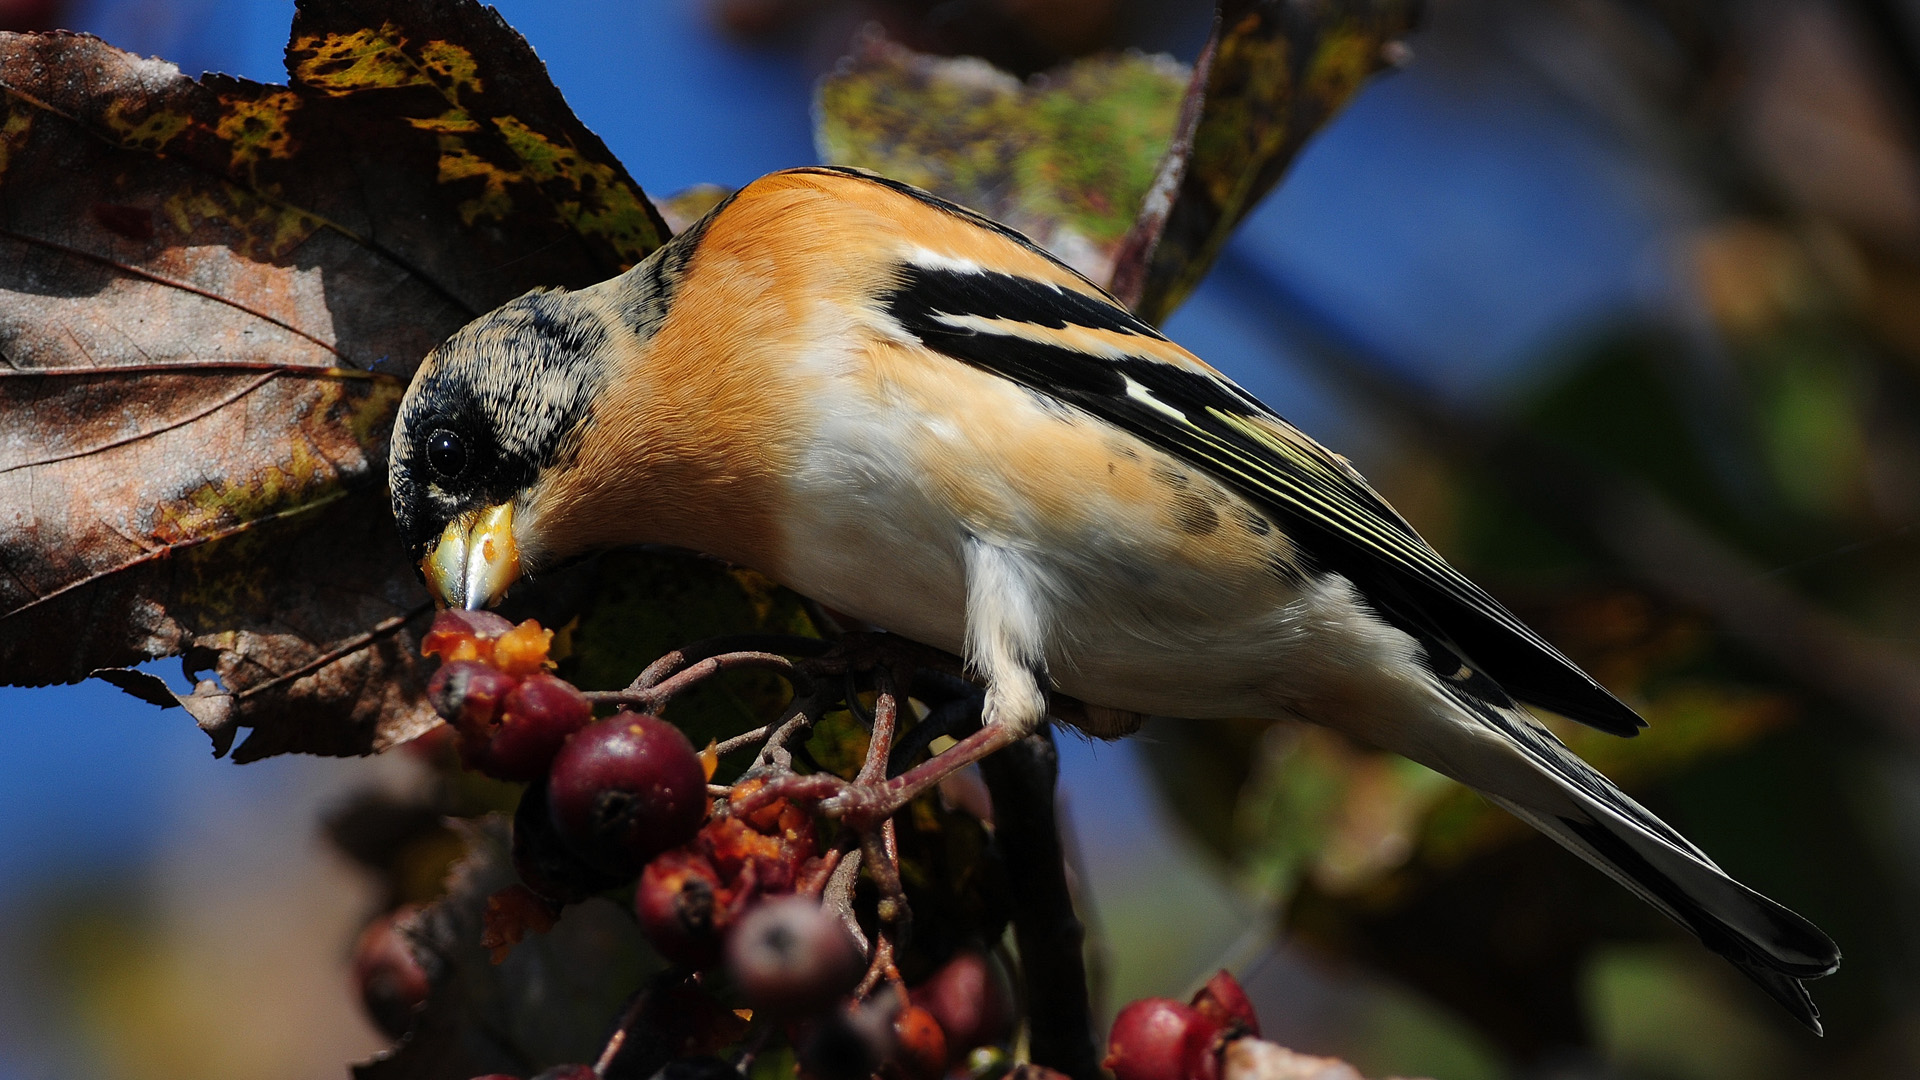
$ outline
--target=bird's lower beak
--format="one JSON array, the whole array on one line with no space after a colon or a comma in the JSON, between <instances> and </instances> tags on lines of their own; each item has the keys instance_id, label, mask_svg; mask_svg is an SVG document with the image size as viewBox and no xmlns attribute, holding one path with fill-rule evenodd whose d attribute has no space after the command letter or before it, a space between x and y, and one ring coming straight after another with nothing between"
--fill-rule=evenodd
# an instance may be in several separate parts
<instances>
[{"instance_id":1,"label":"bird's lower beak","mask_svg":"<svg viewBox=\"0 0 1920 1080\"><path fill-rule=\"evenodd\" d=\"M520 574L520 556L512 534L513 507L510 503L493 506L461 516L449 524L420 563L429 589L445 606L475 610L495 604Z\"/></svg>"}]
</instances>

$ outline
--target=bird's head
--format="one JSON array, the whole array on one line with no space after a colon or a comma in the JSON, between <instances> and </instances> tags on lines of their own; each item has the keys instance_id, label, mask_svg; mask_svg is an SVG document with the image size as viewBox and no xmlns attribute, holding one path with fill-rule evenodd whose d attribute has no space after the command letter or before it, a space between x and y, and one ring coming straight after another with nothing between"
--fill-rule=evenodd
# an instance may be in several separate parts
<instances>
[{"instance_id":1,"label":"bird's head","mask_svg":"<svg viewBox=\"0 0 1920 1080\"><path fill-rule=\"evenodd\" d=\"M402 535L430 590L451 607L480 608L496 602L522 572L578 553L560 549L540 528L544 492L555 475L566 470L590 419L594 398L603 381L605 345L616 329L583 294L545 289L525 294L462 328L423 360L401 404L391 443L389 478L394 511Z\"/></svg>"}]
</instances>

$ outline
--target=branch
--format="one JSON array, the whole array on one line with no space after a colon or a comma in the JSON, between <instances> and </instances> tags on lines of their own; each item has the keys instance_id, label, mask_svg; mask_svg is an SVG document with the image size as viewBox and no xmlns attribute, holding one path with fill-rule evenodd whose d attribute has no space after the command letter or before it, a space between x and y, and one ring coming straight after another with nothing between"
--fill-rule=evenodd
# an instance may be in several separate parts
<instances>
[{"instance_id":1,"label":"branch","mask_svg":"<svg viewBox=\"0 0 1920 1080\"><path fill-rule=\"evenodd\" d=\"M1101 1073L1094 1035L1083 946L1086 933L1074 910L1058 828L1055 799L1059 760L1049 729L1044 729L979 762L993 801L996 844L1005 860L1013 907L1013 921L1026 987L1032 1060L1037 1064L1059 1070L1075 1080L1099 1080Z\"/></svg>"}]
</instances>

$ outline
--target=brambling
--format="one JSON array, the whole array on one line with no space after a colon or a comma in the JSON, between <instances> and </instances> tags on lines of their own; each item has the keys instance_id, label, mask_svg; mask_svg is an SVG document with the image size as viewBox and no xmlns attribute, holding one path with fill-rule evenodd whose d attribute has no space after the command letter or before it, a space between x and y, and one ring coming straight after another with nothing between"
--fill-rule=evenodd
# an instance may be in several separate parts
<instances>
[{"instance_id":1,"label":"brambling","mask_svg":"<svg viewBox=\"0 0 1920 1080\"><path fill-rule=\"evenodd\" d=\"M1144 716L1285 718L1322 724L1399 753L1469 785L1558 841L1697 935L1817 1032L1819 1016L1800 980L1835 971L1839 950L1810 922L1732 880L1696 847L1576 757L1521 706L1528 703L1617 735L1633 735L1645 722L1434 552L1350 465L1017 232L923 191L864 172L822 167L779 172L747 186L628 273L585 289L532 291L462 328L423 361L402 404L391 443L390 478L396 519L431 588L447 605L488 606L518 578L596 549L642 542L688 548L753 568L845 614L962 656L986 686L983 731L940 757L957 768L1044 723L1052 690L1086 703L1073 722L1096 736L1124 735Z\"/></svg>"}]
</instances>

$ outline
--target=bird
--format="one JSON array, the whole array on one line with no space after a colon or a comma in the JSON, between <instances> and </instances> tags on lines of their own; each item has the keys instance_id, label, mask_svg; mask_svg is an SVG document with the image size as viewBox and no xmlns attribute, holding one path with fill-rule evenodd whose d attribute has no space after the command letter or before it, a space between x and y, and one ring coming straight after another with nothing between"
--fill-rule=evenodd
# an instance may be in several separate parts
<instances>
[{"instance_id":1,"label":"bird","mask_svg":"<svg viewBox=\"0 0 1920 1080\"><path fill-rule=\"evenodd\" d=\"M1626 737L1646 721L1449 564L1348 463L1017 231L916 187L861 170L817 165L769 174L740 189L630 270L584 289L535 289L462 327L421 361L398 410L389 448L389 482L398 530L433 594L448 607L490 607L517 581L598 550L641 543L686 549L755 569L838 613L960 656L984 687L982 733L940 756L956 768L1047 723L1051 694L1083 702L1070 720L1091 736L1121 737L1146 718L1266 718L1316 723L1405 756L1469 786L1549 836L1700 938L1817 1034L1820 1016L1803 982L1837 970L1840 950L1811 922L1734 880L1692 843L1572 753L1526 706Z\"/></svg>"}]
</instances>

